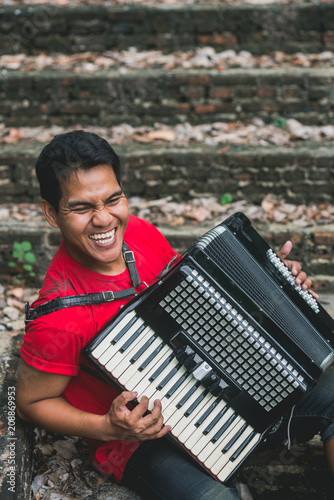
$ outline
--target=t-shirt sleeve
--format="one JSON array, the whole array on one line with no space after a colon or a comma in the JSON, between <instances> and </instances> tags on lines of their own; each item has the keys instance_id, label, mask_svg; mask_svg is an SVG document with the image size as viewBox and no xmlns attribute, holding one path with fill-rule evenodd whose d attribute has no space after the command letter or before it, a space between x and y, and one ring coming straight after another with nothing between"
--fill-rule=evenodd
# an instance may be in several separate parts
<instances>
[{"instance_id":1,"label":"t-shirt sleeve","mask_svg":"<svg viewBox=\"0 0 334 500\"><path fill-rule=\"evenodd\" d=\"M76 376L79 371L79 361L83 343L80 336L67 331L64 329L60 329L40 320L37 320L28 325L23 340L20 351L21 358L29 365L41 371L56 374L71 376Z\"/></svg>"}]
</instances>

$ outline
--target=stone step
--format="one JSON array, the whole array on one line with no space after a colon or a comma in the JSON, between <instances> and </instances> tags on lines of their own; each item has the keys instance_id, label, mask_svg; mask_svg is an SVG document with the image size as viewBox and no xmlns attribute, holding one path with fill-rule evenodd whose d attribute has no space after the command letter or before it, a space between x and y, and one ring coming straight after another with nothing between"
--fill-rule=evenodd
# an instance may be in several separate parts
<instances>
[{"instance_id":1,"label":"stone step","mask_svg":"<svg viewBox=\"0 0 334 500\"><path fill-rule=\"evenodd\" d=\"M116 145L116 149L121 158L123 166L125 190L129 197L136 196L151 199L155 199L171 195L179 199L207 195L219 197L225 193L231 193L235 199L247 199L258 204L270 192L283 196L287 201L297 204L308 202L320 203L332 200L333 186L332 168L333 164L333 149L330 145L308 144L291 146L251 147L230 145L224 146L192 145L177 148L172 145L141 145L129 141L129 145ZM35 161L44 144L35 142L20 142L16 144L2 144L0 155L0 199L4 202L39 202L39 188L34 172Z\"/></svg>"},{"instance_id":2,"label":"stone step","mask_svg":"<svg viewBox=\"0 0 334 500\"><path fill-rule=\"evenodd\" d=\"M18 276L37 286L41 285L46 269L59 245L61 240L59 231L50 227L42 218L36 216L21 222L14 220L0 221L0 281L6 282L14 276ZM313 288L321 294L334 291L334 223L320 226L316 225L302 228L297 222L284 224L253 221L254 226L276 252L288 240L293 241L293 250L290 257L301 262L305 270L314 282ZM195 224L184 224L183 226L175 227L161 223L157 225L175 250L182 253L188 249L192 243L210 229L224 220L234 211L232 211L213 220ZM29 241L32 246L32 251L37 259L37 265L35 266L36 276L33 280L15 269L8 267L8 262L12 261L13 242ZM247 206L244 206L244 213L248 215ZM132 212L130 203L130 212Z\"/></svg>"},{"instance_id":3,"label":"stone step","mask_svg":"<svg viewBox=\"0 0 334 500\"><path fill-rule=\"evenodd\" d=\"M166 70L146 69L120 72L113 70L100 70L93 73L77 73L45 70L41 71L4 73L0 81L0 120L6 126L48 126L52 125L73 126L77 124L109 127L122 123L135 125L152 124L157 121L167 124L172 124L185 122L200 123L211 121L231 121L252 119L256 116L270 123L278 116L294 118L305 124L329 124L333 122L334 84L334 68L285 68L257 69L202 70Z\"/></svg>"},{"instance_id":4,"label":"stone step","mask_svg":"<svg viewBox=\"0 0 334 500\"><path fill-rule=\"evenodd\" d=\"M328 2L310 3L300 3L256 5L213 3L184 3L174 5L162 4L157 7L143 4L114 6L110 5L84 5L71 7L64 5L24 5L2 6L0 11L1 17L0 46L1 53L11 53L44 51L48 52L52 51L68 53L91 50L98 51L125 48L132 46L143 48L161 48L167 51L203 45L213 45L220 49L249 50L256 53L266 53L277 49L289 52L317 52L334 49L334 6Z\"/></svg>"}]
</instances>

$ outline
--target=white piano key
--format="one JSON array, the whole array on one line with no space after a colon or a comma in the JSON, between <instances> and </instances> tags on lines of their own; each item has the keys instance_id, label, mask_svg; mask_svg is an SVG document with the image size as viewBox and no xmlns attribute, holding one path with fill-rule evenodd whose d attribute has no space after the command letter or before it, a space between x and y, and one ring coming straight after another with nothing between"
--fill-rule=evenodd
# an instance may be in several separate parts
<instances>
[{"instance_id":1,"label":"white piano key","mask_svg":"<svg viewBox=\"0 0 334 500\"><path fill-rule=\"evenodd\" d=\"M251 451L258 443L260 440L261 436L262 435L258 434L254 436L254 437L243 451L242 455L240 456L233 462L230 461L226 463L222 469L218 472L217 477L220 481L224 482L237 467L240 463Z\"/></svg>"},{"instance_id":2,"label":"white piano key","mask_svg":"<svg viewBox=\"0 0 334 500\"><path fill-rule=\"evenodd\" d=\"M170 379L162 389L158 390L154 390L154 389L158 384L152 384L153 388L153 390L145 393L150 400L149 409L151 410L153 407L153 403L155 399L159 399L162 400L164 396L168 391L185 372L186 374L186 368L182 366L177 370L177 371L174 376Z\"/></svg>"},{"instance_id":3,"label":"white piano key","mask_svg":"<svg viewBox=\"0 0 334 500\"><path fill-rule=\"evenodd\" d=\"M169 346L165 345L158 355L148 366L144 371L143 369L144 376L140 382L135 383L133 389L129 387L129 390L138 391L138 397L143 394L143 392L151 383L149 379L155 372L158 368L171 354L171 350Z\"/></svg>"},{"instance_id":4,"label":"white piano key","mask_svg":"<svg viewBox=\"0 0 334 500\"><path fill-rule=\"evenodd\" d=\"M188 399L184 405L173 415L166 419L165 423L172 426L174 435L177 436L177 433L182 432L182 431L189 421L189 418L185 417L184 414L192 404L203 392L203 386L199 386L194 392ZM182 397L181 395L180 399L181 401Z\"/></svg>"},{"instance_id":5,"label":"white piano key","mask_svg":"<svg viewBox=\"0 0 334 500\"><path fill-rule=\"evenodd\" d=\"M209 453L215 449L213 443L211 443L211 440L223 425L225 425L228 420L235 414L233 408L228 408L224 414L214 426L207 434L202 436L194 446L192 451L195 456L199 456L201 452L204 454L203 461L209 454ZM210 449L208 448L209 444L212 445Z\"/></svg>"},{"instance_id":6,"label":"white piano key","mask_svg":"<svg viewBox=\"0 0 334 500\"><path fill-rule=\"evenodd\" d=\"M140 317L129 329L116 344L110 344L110 346L98 359L99 363L105 367L110 373L112 373L107 366L109 362L112 358L119 350L122 346L134 333L137 330L143 325L143 321Z\"/></svg>"},{"instance_id":7,"label":"white piano key","mask_svg":"<svg viewBox=\"0 0 334 500\"><path fill-rule=\"evenodd\" d=\"M139 335L138 339L123 353L119 352L117 354L113 359L113 366L112 373L114 378L119 379L120 375L126 370L129 365L131 365L130 360L134 353L141 348L144 344L151 336L151 331L149 327L146 327L144 331Z\"/></svg>"},{"instance_id":8,"label":"white piano key","mask_svg":"<svg viewBox=\"0 0 334 500\"><path fill-rule=\"evenodd\" d=\"M208 407L213 403L214 397L209 392L203 399L194 412L188 419L188 421L190 417L191 419L188 423L187 427L177 436L178 440L182 443L185 443L191 436L195 437L200 435L197 430L195 424L201 414L208 409Z\"/></svg>"},{"instance_id":9,"label":"white piano key","mask_svg":"<svg viewBox=\"0 0 334 500\"><path fill-rule=\"evenodd\" d=\"M169 400L165 396L162 400L162 414L165 421L170 417L177 411L181 420L183 412L176 407L177 402L184 397L192 386L197 382L191 374L190 374L183 384L177 390Z\"/></svg>"},{"instance_id":10,"label":"white piano key","mask_svg":"<svg viewBox=\"0 0 334 500\"><path fill-rule=\"evenodd\" d=\"M136 390L136 386L138 387L142 384L146 383L147 386L149 377L156 369L157 365L161 360L170 355L170 349L168 345L164 345L160 350L161 343L159 338L158 343L147 356L145 356L138 368L140 368L144 362L154 354L156 354L153 357L145 367L142 371L136 370L132 377L128 379L127 383L127 387L131 390ZM159 349L157 353L154 352Z\"/></svg>"},{"instance_id":11,"label":"white piano key","mask_svg":"<svg viewBox=\"0 0 334 500\"><path fill-rule=\"evenodd\" d=\"M242 419L240 420L229 434L230 435L225 436L225 433L222 437L223 439L218 440L216 444L217 445L215 451L211 453L209 458L204 462L207 467L216 475L223 467L219 464L220 460L227 463L233 454L242 443L250 435L253 430L250 426L246 428L244 432L238 438L236 441L226 453L222 453L223 448L242 427L246 422Z\"/></svg>"},{"instance_id":12,"label":"white piano key","mask_svg":"<svg viewBox=\"0 0 334 500\"><path fill-rule=\"evenodd\" d=\"M182 431L177 433L177 437L180 442L184 443L189 437L196 429L194 424L199 414L202 410L205 411L205 409L210 403L213 397L209 392L204 397L200 403L196 407L192 413L188 417L184 417L188 422L185 428L182 429Z\"/></svg>"},{"instance_id":13,"label":"white piano key","mask_svg":"<svg viewBox=\"0 0 334 500\"><path fill-rule=\"evenodd\" d=\"M147 377L148 384L138 395L138 400L144 395L148 397L150 401L149 408L151 410L153 406L151 399L160 399L159 395L157 395L162 393L157 388L159 384L160 384L173 368L179 364L176 358L173 358L157 377L154 381L150 382ZM158 366L155 368L158 369Z\"/></svg>"},{"instance_id":14,"label":"white piano key","mask_svg":"<svg viewBox=\"0 0 334 500\"><path fill-rule=\"evenodd\" d=\"M207 444L197 456L199 460L203 463L207 460L216 449L218 449L218 445L222 449L221 443L222 443L229 439L229 435L235 429L237 425L241 425L245 422L238 415L235 419L218 440L215 444L211 440L228 419L224 419L225 422L217 424L207 436Z\"/></svg>"},{"instance_id":15,"label":"white piano key","mask_svg":"<svg viewBox=\"0 0 334 500\"><path fill-rule=\"evenodd\" d=\"M139 383L144 377L145 370L139 371L139 369L143 362L145 360L151 355L162 342L161 338L157 337L142 355L138 358L136 362L127 367L127 370L121 375L120 380L123 385L127 387L131 380L134 376Z\"/></svg>"},{"instance_id":16,"label":"white piano key","mask_svg":"<svg viewBox=\"0 0 334 500\"><path fill-rule=\"evenodd\" d=\"M117 333L121 331L132 319L137 314L133 311L128 314L116 325L96 348L92 351L92 355L97 359L101 358L100 357L108 347L110 347L112 339L117 335Z\"/></svg>"},{"instance_id":17,"label":"white piano key","mask_svg":"<svg viewBox=\"0 0 334 500\"><path fill-rule=\"evenodd\" d=\"M221 400L210 414L210 416L199 426L193 428L195 429L193 435L184 443L187 448L191 450L194 455L197 456L203 448L204 448L208 441L207 436L202 433L208 426L227 405L225 401ZM223 415L219 422L223 421ZM215 400L213 398L211 405ZM231 417L232 411L230 415Z\"/></svg>"}]
</instances>

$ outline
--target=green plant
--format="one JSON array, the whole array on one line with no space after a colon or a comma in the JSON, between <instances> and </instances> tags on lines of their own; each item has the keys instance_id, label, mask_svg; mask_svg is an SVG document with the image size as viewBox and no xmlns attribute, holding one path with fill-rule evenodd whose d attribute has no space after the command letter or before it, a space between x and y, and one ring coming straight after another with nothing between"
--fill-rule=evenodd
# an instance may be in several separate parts
<instances>
[{"instance_id":1,"label":"green plant","mask_svg":"<svg viewBox=\"0 0 334 500\"><path fill-rule=\"evenodd\" d=\"M224 194L223 194L219 202L221 206L222 205L226 205L232 202L233 202L233 198L231 194L227 193L226 193Z\"/></svg>"},{"instance_id":2,"label":"green plant","mask_svg":"<svg viewBox=\"0 0 334 500\"><path fill-rule=\"evenodd\" d=\"M19 242L15 241L13 244L12 258L15 259L8 263L9 267L15 268L17 273L23 282L28 278L32 278L35 277L34 266L36 263L36 257L32 250L32 244L28 241Z\"/></svg>"},{"instance_id":3,"label":"green plant","mask_svg":"<svg viewBox=\"0 0 334 500\"><path fill-rule=\"evenodd\" d=\"M273 125L278 128L285 128L287 124L287 120L284 118L280 116L276 116L273 122Z\"/></svg>"}]
</instances>

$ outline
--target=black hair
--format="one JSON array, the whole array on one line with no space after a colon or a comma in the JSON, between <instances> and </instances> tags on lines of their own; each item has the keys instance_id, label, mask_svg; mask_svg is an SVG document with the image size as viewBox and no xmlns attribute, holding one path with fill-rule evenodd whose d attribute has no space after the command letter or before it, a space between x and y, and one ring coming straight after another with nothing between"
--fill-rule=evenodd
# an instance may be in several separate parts
<instances>
[{"instance_id":1,"label":"black hair","mask_svg":"<svg viewBox=\"0 0 334 500\"><path fill-rule=\"evenodd\" d=\"M61 185L61 180L66 180L74 173L80 169L87 170L100 165L110 165L114 172L117 181L121 187L121 167L119 157L111 146L105 139L94 133L87 132L83 130L78 130L55 136L53 140L43 149L38 158L35 167L36 173L40 186L40 191L41 197L51 204L57 213L59 209L59 203L62 196Z\"/></svg>"}]
</instances>

